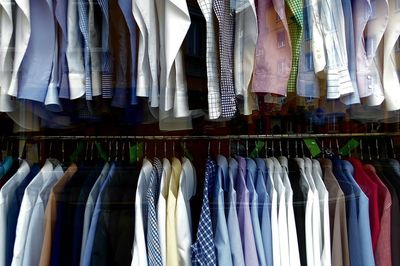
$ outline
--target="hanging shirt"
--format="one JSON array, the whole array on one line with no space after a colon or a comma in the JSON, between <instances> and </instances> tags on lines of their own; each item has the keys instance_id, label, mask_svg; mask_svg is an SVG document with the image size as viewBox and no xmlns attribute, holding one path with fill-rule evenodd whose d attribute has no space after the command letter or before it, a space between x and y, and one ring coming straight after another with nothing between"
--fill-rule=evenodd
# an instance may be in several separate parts
<instances>
[{"instance_id":1,"label":"hanging shirt","mask_svg":"<svg viewBox=\"0 0 400 266\"><path fill-rule=\"evenodd\" d=\"M167 265L178 265L179 263L178 245L177 240L177 234L181 231L176 231L178 227L176 223L176 215L177 199L181 174L182 170L182 164L177 158L173 158L171 163L172 167L170 180L168 186L167 210L166 213L166 245Z\"/></svg>"},{"instance_id":2,"label":"hanging shirt","mask_svg":"<svg viewBox=\"0 0 400 266\"><path fill-rule=\"evenodd\" d=\"M329 195L327 190L323 182L322 177L322 172L320 164L317 160L312 160L312 176L319 196L320 202L320 213L321 235L321 251L322 251L320 255L321 265L331 265L331 247L330 230L329 207Z\"/></svg>"},{"instance_id":3,"label":"hanging shirt","mask_svg":"<svg viewBox=\"0 0 400 266\"><path fill-rule=\"evenodd\" d=\"M217 63L217 47L216 32L215 28L216 22L214 15L212 11L213 4L213 0L199 0L197 1L205 19L206 23L206 34L207 38L206 47L206 63L207 69L208 107L208 113L210 119L216 119L220 117L221 113L221 103L220 86Z\"/></svg>"},{"instance_id":4,"label":"hanging shirt","mask_svg":"<svg viewBox=\"0 0 400 266\"><path fill-rule=\"evenodd\" d=\"M273 176L275 171L274 162L270 158L266 158L265 160L267 168L268 174L266 181L266 185L268 193L271 199L270 216L271 220L272 238L272 245L273 265L281 265L280 256L280 238L279 234L278 213L278 208L277 204L278 200L277 191L275 188L275 185Z\"/></svg>"},{"instance_id":5,"label":"hanging shirt","mask_svg":"<svg viewBox=\"0 0 400 266\"><path fill-rule=\"evenodd\" d=\"M91 265L128 265L132 260L132 253L131 253L134 235L134 229L135 217L133 213L135 201L135 193L137 186L139 171L136 165L128 166L124 166L121 162L116 162L115 172L112 177L109 183L105 188L102 194L99 216L96 232L94 238L94 244L92 252Z\"/></svg>"},{"instance_id":6,"label":"hanging shirt","mask_svg":"<svg viewBox=\"0 0 400 266\"><path fill-rule=\"evenodd\" d=\"M258 16L259 32L255 55L255 66L253 75L253 92L264 93L273 93L286 97L288 81L291 70L292 58L291 49L291 45L288 26L285 13L285 4L284 0L273 1L268 0L266 1L258 1L257 12Z\"/></svg>"},{"instance_id":7,"label":"hanging shirt","mask_svg":"<svg viewBox=\"0 0 400 266\"><path fill-rule=\"evenodd\" d=\"M358 160L354 158L349 158L348 160L352 165L354 169L354 178L362 190L368 198L369 206L369 216L371 232L372 244L374 252L375 251L380 228L379 210L378 203L379 199L378 198L378 185L370 179L368 175L365 172L362 163Z\"/></svg>"},{"instance_id":8,"label":"hanging shirt","mask_svg":"<svg viewBox=\"0 0 400 266\"><path fill-rule=\"evenodd\" d=\"M297 162L299 168L300 174L300 178L299 182L301 190L302 190L303 196L306 201L305 214L305 229L306 249L307 265L315 265L315 253L319 254L319 247L314 249L315 230L313 229L313 225L318 222L318 219L315 219L314 212L314 194L311 186L309 182L309 179L306 174L305 164L305 160L301 158L297 158L293 159Z\"/></svg>"},{"instance_id":9,"label":"hanging shirt","mask_svg":"<svg viewBox=\"0 0 400 266\"><path fill-rule=\"evenodd\" d=\"M282 169L282 176L281 174L283 184L285 188L285 198L287 222L287 226L289 255L289 259L290 265L300 265L300 259L298 242L294 211L293 206L293 192L288 175L289 171L288 166L288 159L282 156L278 158Z\"/></svg>"},{"instance_id":10,"label":"hanging shirt","mask_svg":"<svg viewBox=\"0 0 400 266\"><path fill-rule=\"evenodd\" d=\"M147 227L147 206L145 201L146 193L148 187L148 183L153 166L149 160L144 159L143 164L138 180L138 184L136 193L135 206L135 231L132 255L133 253L132 265L147 265L147 257L145 237L145 224Z\"/></svg>"},{"instance_id":11,"label":"hanging shirt","mask_svg":"<svg viewBox=\"0 0 400 266\"><path fill-rule=\"evenodd\" d=\"M267 191L266 181L268 174L265 161L259 158L256 158L257 170L257 174L255 178L255 186L258 197L257 213L258 213L261 231L261 235L263 243L264 252L263 252L266 261L266 265L273 265L273 258L272 235L270 211L271 199Z\"/></svg>"},{"instance_id":12,"label":"hanging shirt","mask_svg":"<svg viewBox=\"0 0 400 266\"><path fill-rule=\"evenodd\" d=\"M10 1L5 1L0 3L0 7L2 11L0 17L1 32L0 45L1 50L0 55L0 112L8 112L13 111L15 107L14 102L8 93L10 86L12 76L13 60L14 54L11 48L15 45L13 35L14 27L13 23L16 18L12 10L14 4Z\"/></svg>"},{"instance_id":13,"label":"hanging shirt","mask_svg":"<svg viewBox=\"0 0 400 266\"><path fill-rule=\"evenodd\" d=\"M7 217L6 243L6 265L11 265L13 257L13 253L16 236L16 229L18 221L19 214L22 204L24 194L25 190L34 177L39 173L40 169L39 165L35 165L31 167L31 170L27 176L19 185L16 189L15 193L12 198L9 210Z\"/></svg>"},{"instance_id":14,"label":"hanging shirt","mask_svg":"<svg viewBox=\"0 0 400 266\"><path fill-rule=\"evenodd\" d=\"M243 98L243 106L240 106L241 112L245 115L251 115L253 111L258 109L255 95L251 91L251 82L254 66L254 56L258 34L258 29L255 2L254 0L244 0L236 1L235 14L235 27L234 58L234 78L236 95Z\"/></svg>"},{"instance_id":15,"label":"hanging shirt","mask_svg":"<svg viewBox=\"0 0 400 266\"><path fill-rule=\"evenodd\" d=\"M18 218L13 255L12 263L11 265L17 266L22 264L24 257L25 245L32 214L38 197L41 190L44 184L52 177L53 173L53 165L48 159L45 164L40 171L32 180L26 188L24 194Z\"/></svg>"},{"instance_id":16,"label":"hanging shirt","mask_svg":"<svg viewBox=\"0 0 400 266\"><path fill-rule=\"evenodd\" d=\"M326 66L326 57L324 47L323 31L321 18L320 14L321 0L306 0L304 4L310 8L308 14L311 28L312 44L312 53L314 54L313 58L314 64L314 70L316 74L324 70Z\"/></svg>"},{"instance_id":17,"label":"hanging shirt","mask_svg":"<svg viewBox=\"0 0 400 266\"><path fill-rule=\"evenodd\" d=\"M138 102L136 94L137 94L136 89L136 76L137 72L136 71L137 67L136 52L136 39L137 35L136 30L136 23L133 16L132 10L132 2L130 1L119 0L118 2L125 19L127 25L129 30L130 42L130 56L129 60L130 66L128 67L130 70L130 84L130 96L131 94L130 103L133 105L137 104Z\"/></svg>"},{"instance_id":18,"label":"hanging shirt","mask_svg":"<svg viewBox=\"0 0 400 266\"><path fill-rule=\"evenodd\" d=\"M385 99L386 107L388 111L394 111L400 109L400 100L399 96L400 88L400 78L399 74L400 64L399 56L400 50L400 43L399 39L400 35L400 16L399 14L400 6L398 1L389 0L389 18L388 25L386 31L384 35L384 52L383 71L383 83L385 95Z\"/></svg>"},{"instance_id":19,"label":"hanging shirt","mask_svg":"<svg viewBox=\"0 0 400 266\"><path fill-rule=\"evenodd\" d=\"M179 187L176 205L176 224L175 222L176 230L177 245L178 251L179 261L179 265L191 265L191 251L190 247L192 243L192 222L191 215L190 200L196 193L196 188L197 182L196 173L194 168L191 162L186 158L182 158L182 169L181 174L179 180Z\"/></svg>"},{"instance_id":20,"label":"hanging shirt","mask_svg":"<svg viewBox=\"0 0 400 266\"><path fill-rule=\"evenodd\" d=\"M162 261L163 265L166 265L167 251L167 246L166 234L167 236L166 227L167 204L169 188L171 173L171 165L168 159L164 158L163 161L163 169L160 182L160 186L159 197L157 206L158 220L158 227L160 242L161 253Z\"/></svg>"},{"instance_id":21,"label":"hanging shirt","mask_svg":"<svg viewBox=\"0 0 400 266\"><path fill-rule=\"evenodd\" d=\"M79 25L78 6L78 1L68 1L67 14L67 30L68 28L67 37L68 43L66 53L68 68L69 74L68 72L69 84L70 88L69 93L70 99L76 99L82 97L85 93L85 87L86 83L85 78L85 69L83 53L83 46L82 48L83 41L81 33L79 27L76 26Z\"/></svg>"},{"instance_id":22,"label":"hanging shirt","mask_svg":"<svg viewBox=\"0 0 400 266\"><path fill-rule=\"evenodd\" d=\"M233 265L245 265L245 261L243 249L243 244L241 238L238 216L237 207L237 192L235 186L237 178L238 170L238 164L234 158L229 158L229 167L227 164L227 171L226 169L227 174L223 183L224 185L224 192L227 193L227 199L226 216L231 250ZM223 170L224 168L224 163L220 164Z\"/></svg>"},{"instance_id":23,"label":"hanging shirt","mask_svg":"<svg viewBox=\"0 0 400 266\"><path fill-rule=\"evenodd\" d=\"M255 188L255 183L257 175L257 167L255 161L249 158L246 158L246 182L247 188L249 192L249 203L251 219L254 234L254 238L257 254L257 258L260 265L267 265L265 256L264 252L264 248L262 238L260 222L258 212L258 194Z\"/></svg>"},{"instance_id":24,"label":"hanging shirt","mask_svg":"<svg viewBox=\"0 0 400 266\"><path fill-rule=\"evenodd\" d=\"M23 160L18 170L10 179L0 190L0 228L1 232L6 232L7 228L7 218L11 202L11 200L15 193L17 188L29 174L30 170L29 164L24 160ZM0 246L2 247L0 250L0 264L5 265L6 259L6 234L0 234Z\"/></svg>"},{"instance_id":25,"label":"hanging shirt","mask_svg":"<svg viewBox=\"0 0 400 266\"><path fill-rule=\"evenodd\" d=\"M218 155L217 160L218 167L217 168L217 174L214 182L211 200L210 204L211 216L212 223L214 230L213 232L214 236L214 243L216 251L217 260L218 264L225 265L233 265L231 249L230 245L234 244L229 241L228 227L225 214L227 209L225 203L224 190L223 186L228 177L228 166L226 158L222 155ZM228 199L226 204L228 204Z\"/></svg>"},{"instance_id":26,"label":"hanging shirt","mask_svg":"<svg viewBox=\"0 0 400 266\"><path fill-rule=\"evenodd\" d=\"M375 168L371 165L363 165L364 169L366 173L378 186L378 198L380 226L379 236L378 236L376 249L374 250L374 254L375 260L377 265L392 265L392 256L391 239L392 233L391 235L392 227L391 229L392 204L392 200L391 195L388 189L382 181L377 175Z\"/></svg>"},{"instance_id":27,"label":"hanging shirt","mask_svg":"<svg viewBox=\"0 0 400 266\"><path fill-rule=\"evenodd\" d=\"M321 222L320 203L319 193L315 184L312 174L312 161L308 158L304 158L305 171L306 177L311 189L313 193L312 216L312 233L313 245L314 265L322 265L321 256L323 251L322 242Z\"/></svg>"},{"instance_id":28,"label":"hanging shirt","mask_svg":"<svg viewBox=\"0 0 400 266\"><path fill-rule=\"evenodd\" d=\"M44 234L44 229L43 225L45 222L45 208L47 204L50 192L52 187L64 174L64 172L60 164L54 168L52 172L52 176L46 180L40 191L34 207L32 213L28 229L26 236L25 248L23 256L22 265L29 265L33 264L38 265L40 260L41 250Z\"/></svg>"},{"instance_id":29,"label":"hanging shirt","mask_svg":"<svg viewBox=\"0 0 400 266\"><path fill-rule=\"evenodd\" d=\"M106 163L103 168L103 169L100 174L93 186L90 192L85 205L85 209L84 216L82 234L81 248L80 257L80 265L84 265L83 264L84 253L88 236L90 225L91 227L91 222L95 206L97 199L99 196L102 185L108 175L109 169L110 171L110 167L109 163Z\"/></svg>"},{"instance_id":30,"label":"hanging shirt","mask_svg":"<svg viewBox=\"0 0 400 266\"><path fill-rule=\"evenodd\" d=\"M354 89L354 92L347 95L342 96L341 100L344 104L349 105L356 104L360 103L359 91L358 89L356 71L356 59L355 42L353 20L353 16L351 0L342 0L342 4L344 21L344 27L346 47L341 47L342 50L345 50L347 55L348 69L350 76L352 85Z\"/></svg>"},{"instance_id":31,"label":"hanging shirt","mask_svg":"<svg viewBox=\"0 0 400 266\"><path fill-rule=\"evenodd\" d=\"M392 202L391 219L390 223L391 225L391 235L390 239L391 243L391 250L395 250L399 246L400 240L400 230L397 226L399 219L400 209L399 204L400 182L398 182L400 175L398 175L395 165L397 165L394 160L378 161L375 160L371 162L376 169L379 174L380 179L381 179L389 190L392 198ZM400 258L397 256L391 256L392 265L396 265L400 263Z\"/></svg>"},{"instance_id":32,"label":"hanging shirt","mask_svg":"<svg viewBox=\"0 0 400 266\"><path fill-rule=\"evenodd\" d=\"M344 14L341 0L320 0L319 11L321 15L321 28L325 46L326 58L326 65L327 95L327 99L336 99L343 95L352 94L354 90L348 69L346 46L345 31Z\"/></svg>"},{"instance_id":33,"label":"hanging shirt","mask_svg":"<svg viewBox=\"0 0 400 266\"><path fill-rule=\"evenodd\" d=\"M324 183L329 194L329 207L330 223L331 247L332 260L331 262L333 266L337 266L341 265L350 266L348 233L347 229L346 206L345 195L340 187L338 182L333 174L332 169L332 162L328 159L321 159L320 162L323 169L323 175Z\"/></svg>"},{"instance_id":34,"label":"hanging shirt","mask_svg":"<svg viewBox=\"0 0 400 266\"><path fill-rule=\"evenodd\" d=\"M356 228L358 228L359 234L358 232L359 238L355 238L358 242L356 249L359 249L360 255L359 257L351 258L357 260L355 261L362 264L354 264L357 265L374 265L374 260L372 247L372 243L370 231L370 225L368 211L368 199L355 181L353 177L354 169L350 163L346 161L341 161L341 165L342 167L345 180L352 186L356 200L356 213L357 217L356 222ZM355 248L351 246L350 250L351 256L353 256L352 252ZM348 230L358 230L356 229L348 226ZM348 237L351 238L351 236Z\"/></svg>"},{"instance_id":35,"label":"hanging shirt","mask_svg":"<svg viewBox=\"0 0 400 266\"><path fill-rule=\"evenodd\" d=\"M288 234L287 213L286 202L285 198L286 192L285 187L282 181L283 170L278 160L273 156L272 160L274 164L274 170L273 175L275 187L277 191L278 197L278 223L279 233L280 253L280 257L281 265L289 265L290 263L289 253Z\"/></svg>"}]
</instances>

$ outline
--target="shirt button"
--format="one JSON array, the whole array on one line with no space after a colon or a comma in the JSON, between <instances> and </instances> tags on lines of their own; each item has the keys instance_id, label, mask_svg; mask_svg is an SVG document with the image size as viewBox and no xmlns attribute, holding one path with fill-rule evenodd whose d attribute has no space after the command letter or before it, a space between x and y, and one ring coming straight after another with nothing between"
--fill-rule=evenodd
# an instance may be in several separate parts
<instances>
[{"instance_id":1,"label":"shirt button","mask_svg":"<svg viewBox=\"0 0 400 266\"><path fill-rule=\"evenodd\" d=\"M371 91L373 89L372 85L369 85L368 87Z\"/></svg>"},{"instance_id":2,"label":"shirt button","mask_svg":"<svg viewBox=\"0 0 400 266\"><path fill-rule=\"evenodd\" d=\"M371 75L368 75L367 78L369 80L371 80Z\"/></svg>"}]
</instances>

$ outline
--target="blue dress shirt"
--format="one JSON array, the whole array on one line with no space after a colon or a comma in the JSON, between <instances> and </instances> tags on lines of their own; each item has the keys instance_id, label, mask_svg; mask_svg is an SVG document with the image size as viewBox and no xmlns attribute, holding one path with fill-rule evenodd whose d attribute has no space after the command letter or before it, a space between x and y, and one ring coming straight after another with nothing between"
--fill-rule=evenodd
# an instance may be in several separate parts
<instances>
[{"instance_id":1,"label":"blue dress shirt","mask_svg":"<svg viewBox=\"0 0 400 266\"><path fill-rule=\"evenodd\" d=\"M269 195L267 191L266 183L266 179L268 176L267 168L264 160L259 158L256 159L257 169L257 174L254 181L256 189L258 196L258 214L261 227L261 235L263 243L264 250L264 254L266 257L266 265L273 266L272 234L270 213L270 209L269 207L271 204Z\"/></svg>"},{"instance_id":2,"label":"blue dress shirt","mask_svg":"<svg viewBox=\"0 0 400 266\"><path fill-rule=\"evenodd\" d=\"M54 54L56 46L55 23L53 13L47 0L30 0L31 33L29 43L20 68L18 96L19 99L27 99L44 103L46 97L53 65Z\"/></svg>"},{"instance_id":3,"label":"blue dress shirt","mask_svg":"<svg viewBox=\"0 0 400 266\"><path fill-rule=\"evenodd\" d=\"M347 179L352 184L356 199L358 212L357 214L358 220L357 218L360 240L360 245L361 257L362 261L361 265L366 266L371 266L375 265L374 256L372 245L371 233L369 215L369 200L356 182L353 176L354 172L354 169L350 162L346 161L341 161L343 172Z\"/></svg>"},{"instance_id":4,"label":"blue dress shirt","mask_svg":"<svg viewBox=\"0 0 400 266\"><path fill-rule=\"evenodd\" d=\"M246 161L247 174L246 175L246 184L249 191L250 199L249 204L250 202L250 209L251 217L253 228L256 247L258 258L259 265L267 265L262 237L261 230L258 208L259 197L255 187L255 181L257 181L257 166L254 160L247 158Z\"/></svg>"},{"instance_id":5,"label":"blue dress shirt","mask_svg":"<svg viewBox=\"0 0 400 266\"><path fill-rule=\"evenodd\" d=\"M0 178L2 178L11 168L14 160L11 156L7 156L1 164L0 167Z\"/></svg>"},{"instance_id":6,"label":"blue dress shirt","mask_svg":"<svg viewBox=\"0 0 400 266\"><path fill-rule=\"evenodd\" d=\"M97 199L89 230L86 245L84 252L83 262L83 266L87 266L91 265L91 256L93 248L95 235L98 221L101 208L102 200L105 188L107 187L115 173L115 170L116 166L114 163L111 167L109 172L106 178L103 182L100 189L99 195Z\"/></svg>"},{"instance_id":7,"label":"blue dress shirt","mask_svg":"<svg viewBox=\"0 0 400 266\"><path fill-rule=\"evenodd\" d=\"M213 227L214 229L214 242L216 249L217 256L217 260L219 265L233 265L230 245L228 231L227 222L225 218L225 203L223 185L224 180L228 177L228 166L226 158L220 155L219 155L217 159L218 168L214 186L213 186L211 206L210 208Z\"/></svg>"}]
</instances>

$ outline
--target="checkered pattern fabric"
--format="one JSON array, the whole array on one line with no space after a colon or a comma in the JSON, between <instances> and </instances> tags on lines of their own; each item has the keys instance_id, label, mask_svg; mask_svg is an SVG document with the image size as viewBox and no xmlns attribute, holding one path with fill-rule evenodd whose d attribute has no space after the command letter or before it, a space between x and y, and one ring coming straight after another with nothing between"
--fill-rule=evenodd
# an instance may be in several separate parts
<instances>
[{"instance_id":1,"label":"checkered pattern fabric","mask_svg":"<svg viewBox=\"0 0 400 266\"><path fill-rule=\"evenodd\" d=\"M198 3L201 10L206 21L207 38L206 47L206 59L207 71L208 93L208 97L209 119L216 119L220 117L221 113L221 103L219 87L219 80L217 62L217 48L215 30L215 22L214 15L212 9L213 0L198 0Z\"/></svg>"},{"instance_id":2,"label":"checkered pattern fabric","mask_svg":"<svg viewBox=\"0 0 400 266\"><path fill-rule=\"evenodd\" d=\"M112 98L113 94L112 87L112 76L111 57L109 43L109 15L108 11L109 9L108 4L108 0L97 0L101 8L103 13L102 36L102 46L103 50L102 61L102 98Z\"/></svg>"},{"instance_id":3,"label":"checkered pattern fabric","mask_svg":"<svg viewBox=\"0 0 400 266\"><path fill-rule=\"evenodd\" d=\"M230 0L214 0L213 5L213 9L218 20L219 24L219 39L220 61L220 73L221 81L220 79L222 117L227 118L233 117L237 111L237 106L234 83L233 72L233 61L234 39L234 21L235 15L233 10L230 9Z\"/></svg>"},{"instance_id":4,"label":"checkered pattern fabric","mask_svg":"<svg viewBox=\"0 0 400 266\"><path fill-rule=\"evenodd\" d=\"M286 12L288 15L288 25L291 39L292 47L292 67L290 75L288 82L288 92L295 92L296 90L297 77L299 60L300 53L302 40L303 30L303 0L286 0L287 5L286 6Z\"/></svg>"},{"instance_id":5,"label":"checkered pattern fabric","mask_svg":"<svg viewBox=\"0 0 400 266\"><path fill-rule=\"evenodd\" d=\"M148 266L161 266L162 264L161 250L159 237L157 215L156 202L158 202L158 194L160 182L162 171L162 165L159 159L155 157L153 164L153 169L149 180L149 184L148 189L146 194L147 210L147 232L147 240Z\"/></svg>"},{"instance_id":6,"label":"checkered pattern fabric","mask_svg":"<svg viewBox=\"0 0 400 266\"><path fill-rule=\"evenodd\" d=\"M78 22L80 30L83 36L84 40L84 53L85 75L85 79L86 99L88 100L92 100L92 89L91 70L90 53L89 38L88 11L88 6L89 4L87 0L77 0L78 6L79 22Z\"/></svg>"},{"instance_id":7,"label":"checkered pattern fabric","mask_svg":"<svg viewBox=\"0 0 400 266\"><path fill-rule=\"evenodd\" d=\"M210 186L213 182L213 180L216 176L217 167L215 162L211 160L208 160L206 167L203 196L203 200L198 230L197 235L197 240L192 246L192 263L194 266L199 265L217 265L217 261L215 252L215 248L213 240L213 236L211 216L209 202L209 190Z\"/></svg>"}]
</instances>

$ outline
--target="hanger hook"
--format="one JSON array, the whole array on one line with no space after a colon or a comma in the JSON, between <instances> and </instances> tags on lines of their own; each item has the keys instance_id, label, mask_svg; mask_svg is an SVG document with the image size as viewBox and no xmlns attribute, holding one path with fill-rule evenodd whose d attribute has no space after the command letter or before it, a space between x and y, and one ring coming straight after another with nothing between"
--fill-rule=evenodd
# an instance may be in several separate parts
<instances>
[{"instance_id":1,"label":"hanger hook","mask_svg":"<svg viewBox=\"0 0 400 266\"><path fill-rule=\"evenodd\" d=\"M62 143L62 163L66 162L65 161L65 151L64 147L65 149L64 145L64 141L62 141L61 145Z\"/></svg>"},{"instance_id":2,"label":"hanger hook","mask_svg":"<svg viewBox=\"0 0 400 266\"><path fill-rule=\"evenodd\" d=\"M390 142L392 151L393 159L396 159L396 154L394 146L393 138L390 138Z\"/></svg>"},{"instance_id":3,"label":"hanger hook","mask_svg":"<svg viewBox=\"0 0 400 266\"><path fill-rule=\"evenodd\" d=\"M92 140L90 154L91 154L90 157L90 161L93 161L94 147L95 142L93 141Z\"/></svg>"},{"instance_id":4,"label":"hanger hook","mask_svg":"<svg viewBox=\"0 0 400 266\"><path fill-rule=\"evenodd\" d=\"M147 158L147 141L144 141L144 157Z\"/></svg>"},{"instance_id":5,"label":"hanger hook","mask_svg":"<svg viewBox=\"0 0 400 266\"><path fill-rule=\"evenodd\" d=\"M209 158L211 157L210 153L211 155L211 144L210 140L208 140L207 153L208 158Z\"/></svg>"},{"instance_id":6,"label":"hanger hook","mask_svg":"<svg viewBox=\"0 0 400 266\"><path fill-rule=\"evenodd\" d=\"M295 139L295 155L297 159L298 157L298 141L299 140Z\"/></svg>"},{"instance_id":7,"label":"hanger hook","mask_svg":"<svg viewBox=\"0 0 400 266\"><path fill-rule=\"evenodd\" d=\"M124 141L122 144L122 156L121 160L124 161L125 161L125 147L126 143Z\"/></svg>"},{"instance_id":8,"label":"hanger hook","mask_svg":"<svg viewBox=\"0 0 400 266\"><path fill-rule=\"evenodd\" d=\"M265 148L264 146L265 150L265 158L268 158L268 141L266 138L265 143Z\"/></svg>"},{"instance_id":9,"label":"hanger hook","mask_svg":"<svg viewBox=\"0 0 400 266\"><path fill-rule=\"evenodd\" d=\"M249 153L249 142L247 138L246 140L246 157L248 157Z\"/></svg>"},{"instance_id":10,"label":"hanger hook","mask_svg":"<svg viewBox=\"0 0 400 266\"><path fill-rule=\"evenodd\" d=\"M164 142L164 157L167 158L167 143L165 139Z\"/></svg>"},{"instance_id":11,"label":"hanger hook","mask_svg":"<svg viewBox=\"0 0 400 266\"><path fill-rule=\"evenodd\" d=\"M89 160L87 159L88 157L89 141L86 142L85 155L85 161Z\"/></svg>"},{"instance_id":12,"label":"hanger hook","mask_svg":"<svg viewBox=\"0 0 400 266\"><path fill-rule=\"evenodd\" d=\"M321 139L321 143L322 153L322 158L325 158L325 150L324 143L324 139Z\"/></svg>"},{"instance_id":13,"label":"hanger hook","mask_svg":"<svg viewBox=\"0 0 400 266\"><path fill-rule=\"evenodd\" d=\"M109 154L108 161L111 161L111 153L112 145L110 140L108 144L109 152L108 150Z\"/></svg>"},{"instance_id":14,"label":"hanger hook","mask_svg":"<svg viewBox=\"0 0 400 266\"><path fill-rule=\"evenodd\" d=\"M340 160L341 158L340 150L338 138L335 139L337 152L338 154Z\"/></svg>"},{"instance_id":15,"label":"hanger hook","mask_svg":"<svg viewBox=\"0 0 400 266\"><path fill-rule=\"evenodd\" d=\"M221 139L219 139L218 144L218 154L221 154Z\"/></svg>"},{"instance_id":16,"label":"hanger hook","mask_svg":"<svg viewBox=\"0 0 400 266\"><path fill-rule=\"evenodd\" d=\"M238 137L236 144L236 155L239 156L240 156L240 140Z\"/></svg>"},{"instance_id":17,"label":"hanger hook","mask_svg":"<svg viewBox=\"0 0 400 266\"><path fill-rule=\"evenodd\" d=\"M301 148L302 156L305 157L304 146L304 144L302 140L300 144L301 146Z\"/></svg>"},{"instance_id":18,"label":"hanger hook","mask_svg":"<svg viewBox=\"0 0 400 266\"><path fill-rule=\"evenodd\" d=\"M157 157L157 144L155 140L154 143L154 157Z\"/></svg>"},{"instance_id":19,"label":"hanger hook","mask_svg":"<svg viewBox=\"0 0 400 266\"><path fill-rule=\"evenodd\" d=\"M273 140L272 141L271 149L272 153L272 157L275 157L275 144Z\"/></svg>"},{"instance_id":20,"label":"hanger hook","mask_svg":"<svg viewBox=\"0 0 400 266\"><path fill-rule=\"evenodd\" d=\"M290 156L290 141L291 140L287 139L287 157L289 160Z\"/></svg>"},{"instance_id":21,"label":"hanger hook","mask_svg":"<svg viewBox=\"0 0 400 266\"><path fill-rule=\"evenodd\" d=\"M115 153L115 161L118 161L118 154L119 144L117 140L115 142L115 150L116 148Z\"/></svg>"},{"instance_id":22,"label":"hanger hook","mask_svg":"<svg viewBox=\"0 0 400 266\"><path fill-rule=\"evenodd\" d=\"M360 159L363 161L364 160L363 155L363 141L364 140L360 139Z\"/></svg>"},{"instance_id":23,"label":"hanger hook","mask_svg":"<svg viewBox=\"0 0 400 266\"><path fill-rule=\"evenodd\" d=\"M282 149L282 143L280 139L279 141L279 146L280 152L280 156L283 156Z\"/></svg>"},{"instance_id":24,"label":"hanger hook","mask_svg":"<svg viewBox=\"0 0 400 266\"><path fill-rule=\"evenodd\" d=\"M376 155L377 155L376 157L379 161L380 158L379 149L378 145L379 147L378 138L375 139L376 149Z\"/></svg>"}]
</instances>

